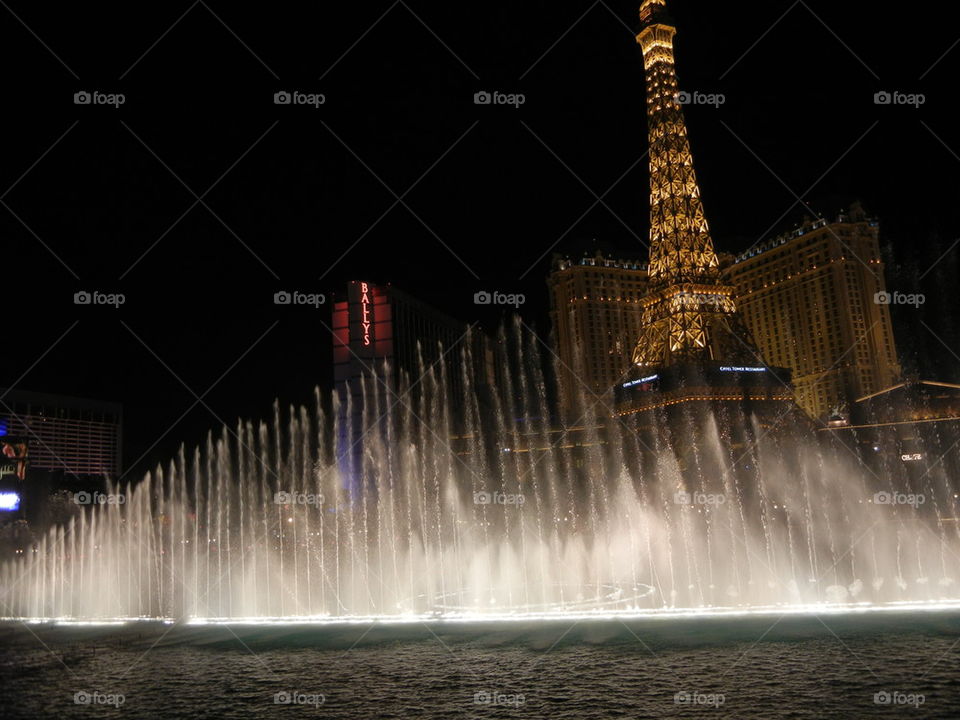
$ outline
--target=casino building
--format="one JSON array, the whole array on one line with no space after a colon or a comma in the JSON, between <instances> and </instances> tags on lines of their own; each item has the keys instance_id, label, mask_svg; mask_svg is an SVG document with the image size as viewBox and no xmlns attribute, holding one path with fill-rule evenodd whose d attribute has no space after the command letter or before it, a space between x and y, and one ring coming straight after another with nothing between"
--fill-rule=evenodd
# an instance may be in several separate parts
<instances>
[{"instance_id":1,"label":"casino building","mask_svg":"<svg viewBox=\"0 0 960 720\"><path fill-rule=\"evenodd\" d=\"M858 399L893 386L901 376L889 307L884 301L886 286L878 239L879 225L856 204L831 222L824 219L808 222L737 257L724 270L724 277L738 289L738 306L765 360L791 369L797 403L812 417L825 422L835 411L850 414Z\"/></svg>"},{"instance_id":2,"label":"casino building","mask_svg":"<svg viewBox=\"0 0 960 720\"><path fill-rule=\"evenodd\" d=\"M122 472L121 446L123 418L121 404L89 399L0 388L0 509L12 513L37 510L53 487L65 484L75 486L93 483L99 486L106 480L115 480Z\"/></svg>"},{"instance_id":3,"label":"casino building","mask_svg":"<svg viewBox=\"0 0 960 720\"><path fill-rule=\"evenodd\" d=\"M346 296L334 302L332 316L334 385L339 404L340 434L337 447L353 449L340 455L340 463L348 475L358 476L350 468L359 466L363 444L358 441L392 410L412 412L426 419L425 409L418 406L421 393L442 384L454 407L463 396L465 376L482 399L496 376L492 341L480 332L390 284L384 285L359 280L348 283ZM364 408L364 384L370 407ZM406 392L409 386L416 386L416 392Z\"/></svg>"},{"instance_id":4,"label":"casino building","mask_svg":"<svg viewBox=\"0 0 960 720\"><path fill-rule=\"evenodd\" d=\"M365 281L353 281L348 284L345 298L334 303L332 325L334 333L333 354L335 388L343 405L349 404L354 414L360 412L362 395L361 381L365 377L370 378L375 375L397 393L402 375L406 374L410 382L415 382L443 356L455 394L463 391L459 378L460 347L468 340L468 326L390 284L380 285ZM376 383L386 400L392 395L382 383Z\"/></svg>"},{"instance_id":5,"label":"casino building","mask_svg":"<svg viewBox=\"0 0 960 720\"><path fill-rule=\"evenodd\" d=\"M640 301L647 291L647 265L637 261L613 259L598 254L573 258L554 257L552 271L548 279L553 333L561 407L566 415L579 417L592 406L603 411L612 405L612 388L621 380L631 364L633 345L641 330Z\"/></svg>"},{"instance_id":6,"label":"casino building","mask_svg":"<svg viewBox=\"0 0 960 720\"><path fill-rule=\"evenodd\" d=\"M122 472L121 442L122 438L122 408L120 404L89 399L16 390L0 390L0 436L25 438L29 445L29 468L81 477L117 478Z\"/></svg>"}]
</instances>

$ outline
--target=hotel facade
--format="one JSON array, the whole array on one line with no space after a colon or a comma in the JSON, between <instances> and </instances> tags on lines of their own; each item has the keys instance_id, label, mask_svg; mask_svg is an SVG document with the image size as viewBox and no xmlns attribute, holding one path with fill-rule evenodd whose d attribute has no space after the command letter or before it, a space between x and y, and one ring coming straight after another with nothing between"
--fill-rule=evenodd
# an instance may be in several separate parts
<instances>
[{"instance_id":1,"label":"hotel facade","mask_svg":"<svg viewBox=\"0 0 960 720\"><path fill-rule=\"evenodd\" d=\"M736 306L766 365L790 369L797 403L812 419L825 420L836 412L847 412L858 399L896 384L901 374L890 315L878 238L879 224L856 206L830 223L824 219L808 223L735 257L721 256L722 278L736 289ZM632 352L641 324L640 300L647 291L647 267L640 263L597 256L574 259L556 257L548 280L561 401L565 410L570 413L586 390L612 400L612 389L630 369Z\"/></svg>"}]
</instances>

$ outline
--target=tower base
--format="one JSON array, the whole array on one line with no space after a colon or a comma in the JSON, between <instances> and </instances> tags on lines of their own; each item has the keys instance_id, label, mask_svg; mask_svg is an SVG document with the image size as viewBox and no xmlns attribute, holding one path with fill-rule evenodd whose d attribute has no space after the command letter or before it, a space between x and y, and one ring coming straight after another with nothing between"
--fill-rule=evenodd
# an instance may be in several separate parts
<instances>
[{"instance_id":1,"label":"tower base","mask_svg":"<svg viewBox=\"0 0 960 720\"><path fill-rule=\"evenodd\" d=\"M776 442L789 442L800 434L813 436L813 426L795 403L789 382L790 371L782 368L730 365L719 363L688 363L675 365L632 378L614 388L615 408L622 429L628 427L636 434L637 462L656 476L657 453L668 447L675 456L683 481L677 491L728 492L731 473L736 479L735 484L748 495L755 484L755 449L760 439L767 436Z\"/></svg>"},{"instance_id":2,"label":"tower base","mask_svg":"<svg viewBox=\"0 0 960 720\"><path fill-rule=\"evenodd\" d=\"M614 389L615 413L621 417L650 411L659 408L669 408L692 403L716 406L731 403L741 405L748 410L761 410L769 405L786 413L794 403L793 392L790 384L791 372L787 369L762 366L733 365L713 362L688 362L646 372L639 370Z\"/></svg>"}]
</instances>

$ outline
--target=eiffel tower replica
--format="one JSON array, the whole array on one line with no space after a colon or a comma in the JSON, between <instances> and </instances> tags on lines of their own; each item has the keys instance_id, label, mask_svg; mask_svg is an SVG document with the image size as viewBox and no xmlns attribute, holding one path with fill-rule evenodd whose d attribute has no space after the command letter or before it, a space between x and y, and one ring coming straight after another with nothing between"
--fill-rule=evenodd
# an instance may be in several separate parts
<instances>
[{"instance_id":1,"label":"eiffel tower replica","mask_svg":"<svg viewBox=\"0 0 960 720\"><path fill-rule=\"evenodd\" d=\"M785 414L796 415L789 370L765 365L737 309L735 288L723 282L698 187L675 68L673 39L676 31L663 0L644 0L640 9L640 30L636 38L643 51L646 80L651 192L650 199L651 222L648 294L641 300L642 328L633 353L631 371L614 390L616 415L636 417L639 428L670 428L670 441L676 449L696 443L709 415L726 418L727 424L750 424L751 417L769 425Z\"/></svg>"}]
</instances>

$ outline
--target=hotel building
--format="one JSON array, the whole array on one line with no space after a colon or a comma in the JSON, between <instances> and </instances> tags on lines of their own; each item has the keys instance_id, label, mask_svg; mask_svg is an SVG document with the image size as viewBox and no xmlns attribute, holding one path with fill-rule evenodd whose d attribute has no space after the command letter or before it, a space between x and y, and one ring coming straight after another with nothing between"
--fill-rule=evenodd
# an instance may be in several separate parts
<instances>
[{"instance_id":1,"label":"hotel building","mask_svg":"<svg viewBox=\"0 0 960 720\"><path fill-rule=\"evenodd\" d=\"M561 404L565 412L586 411L593 406L598 414L604 414L613 401L612 389L630 367L630 358L641 329L639 301L647 292L647 265L635 261L610 259L598 254L573 260L555 256L552 271L548 279L554 344ZM579 408L578 397L584 397L587 407Z\"/></svg>"},{"instance_id":2,"label":"hotel building","mask_svg":"<svg viewBox=\"0 0 960 720\"><path fill-rule=\"evenodd\" d=\"M888 305L882 303L886 289L878 240L878 222L867 217L857 205L830 223L823 219L808 223L740 255L721 257L723 281L736 288L736 306L766 365L790 369L798 405L812 418L825 420L836 410L852 409L856 400L894 385L901 376ZM565 410L579 393L606 393L630 370L631 354L639 333L641 314L639 300L647 291L647 270L640 262L608 259L600 255L572 260L556 258L548 281L559 382ZM605 408L598 404L596 412L603 415Z\"/></svg>"},{"instance_id":3,"label":"hotel building","mask_svg":"<svg viewBox=\"0 0 960 720\"><path fill-rule=\"evenodd\" d=\"M335 387L343 404L349 398L355 414L360 412L362 395L361 379L373 371L397 393L402 372L413 384L443 356L454 393L461 392L459 366L462 346L467 340L468 326L389 284L382 286L363 281L355 281L348 284L346 298L334 304L332 321L334 334L333 353ZM381 406L385 411L396 399L381 386L387 404Z\"/></svg>"},{"instance_id":4,"label":"hotel building","mask_svg":"<svg viewBox=\"0 0 960 720\"><path fill-rule=\"evenodd\" d=\"M14 390L0 390L0 437L19 438L26 441L29 449L28 471L43 471L68 475L116 479L121 472L122 409L120 404L79 398Z\"/></svg>"},{"instance_id":5,"label":"hotel building","mask_svg":"<svg viewBox=\"0 0 960 720\"><path fill-rule=\"evenodd\" d=\"M824 420L836 411L849 412L856 400L894 385L901 375L888 305L883 302L886 289L878 239L878 224L855 207L832 223L822 219L805 225L739 256L724 269L724 277L737 288L737 305L766 363L791 368L797 403L813 418Z\"/></svg>"}]
</instances>

